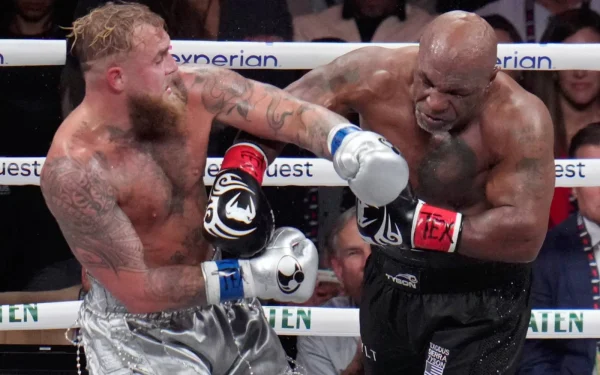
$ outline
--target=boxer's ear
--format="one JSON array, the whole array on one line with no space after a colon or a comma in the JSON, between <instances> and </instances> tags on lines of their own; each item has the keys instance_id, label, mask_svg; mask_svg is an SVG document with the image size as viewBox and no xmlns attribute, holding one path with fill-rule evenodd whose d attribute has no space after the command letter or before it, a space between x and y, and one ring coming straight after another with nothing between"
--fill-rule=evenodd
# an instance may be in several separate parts
<instances>
[{"instance_id":1,"label":"boxer's ear","mask_svg":"<svg viewBox=\"0 0 600 375\"><path fill-rule=\"evenodd\" d=\"M120 92L124 91L125 85L125 80L122 67L113 66L108 69L106 75L107 80L110 88L115 91L120 93Z\"/></svg>"}]
</instances>

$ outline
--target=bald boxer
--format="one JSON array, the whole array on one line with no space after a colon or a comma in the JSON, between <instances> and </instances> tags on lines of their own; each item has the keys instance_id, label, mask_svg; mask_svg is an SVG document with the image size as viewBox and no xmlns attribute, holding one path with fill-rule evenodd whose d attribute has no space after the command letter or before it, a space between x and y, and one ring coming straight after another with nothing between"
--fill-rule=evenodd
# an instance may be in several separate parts
<instances>
[{"instance_id":1,"label":"bald boxer","mask_svg":"<svg viewBox=\"0 0 600 375\"><path fill-rule=\"evenodd\" d=\"M74 22L70 38L86 80L85 100L63 121L55 136L42 171L40 188L74 254L90 274L91 286L78 315L90 374L111 374L280 374L290 372L282 346L264 317L258 298L301 303L311 296L315 283L318 264L315 246L295 228L274 228L273 214L260 188L268 160L256 144L237 144L229 149L207 200L203 178L211 123L215 120L273 140L295 143L327 159L336 158L337 171L352 186L355 193L375 205L390 203L408 183L408 168L404 158L379 135L361 130L333 112L295 98L279 89L243 78L230 70L210 67L181 72L170 53L170 41L161 18L140 4L106 4ZM390 188L373 188L371 181L389 175ZM390 169L405 171L391 176L386 172Z\"/></svg>"},{"instance_id":2,"label":"bald boxer","mask_svg":"<svg viewBox=\"0 0 600 375\"><path fill-rule=\"evenodd\" d=\"M288 91L301 99L322 105L339 113L355 111L360 114L363 128L381 133L399 149L410 165L410 184L391 205L375 206L358 199L358 227L364 239L376 245L365 269L364 290L359 310L366 374L471 374L514 374L525 338L529 320L530 263L535 259L545 236L550 204L554 188L553 128L549 114L542 102L525 91L507 75L496 68L497 44L494 30L476 14L453 12L439 16L424 30L419 47L395 49L368 47L351 52L326 65L313 70L289 87Z\"/></svg>"}]
</instances>

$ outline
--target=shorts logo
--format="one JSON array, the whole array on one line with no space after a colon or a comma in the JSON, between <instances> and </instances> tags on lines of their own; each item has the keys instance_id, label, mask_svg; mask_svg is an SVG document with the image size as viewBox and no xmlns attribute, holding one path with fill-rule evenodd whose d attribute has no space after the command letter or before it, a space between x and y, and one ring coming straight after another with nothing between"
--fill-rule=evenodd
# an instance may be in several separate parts
<instances>
[{"instance_id":1,"label":"shorts logo","mask_svg":"<svg viewBox=\"0 0 600 375\"><path fill-rule=\"evenodd\" d=\"M426 365L424 375L442 375L444 371L450 353L448 349L444 348L430 342L430 347L428 351L428 357L426 361Z\"/></svg>"},{"instance_id":2,"label":"shorts logo","mask_svg":"<svg viewBox=\"0 0 600 375\"><path fill-rule=\"evenodd\" d=\"M410 288L415 289L417 289L417 285L418 281L417 277L411 274L398 274L395 276L386 273L386 278L397 284Z\"/></svg>"},{"instance_id":3,"label":"shorts logo","mask_svg":"<svg viewBox=\"0 0 600 375\"><path fill-rule=\"evenodd\" d=\"M288 294L293 293L299 289L304 279L304 274L302 268L296 258L288 255L281 258L277 266L277 279L279 288L283 293Z\"/></svg>"}]
</instances>

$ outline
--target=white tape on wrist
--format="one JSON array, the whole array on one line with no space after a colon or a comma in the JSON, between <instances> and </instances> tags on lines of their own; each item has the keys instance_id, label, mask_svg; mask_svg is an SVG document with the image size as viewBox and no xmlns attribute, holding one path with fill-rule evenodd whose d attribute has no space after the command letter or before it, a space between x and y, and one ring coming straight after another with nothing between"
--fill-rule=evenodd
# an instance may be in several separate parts
<instances>
[{"instance_id":1,"label":"white tape on wrist","mask_svg":"<svg viewBox=\"0 0 600 375\"><path fill-rule=\"evenodd\" d=\"M218 268L216 262L212 261L208 261L201 264L202 269L205 283L205 289L207 304L212 305L220 303L220 288L219 273Z\"/></svg>"}]
</instances>

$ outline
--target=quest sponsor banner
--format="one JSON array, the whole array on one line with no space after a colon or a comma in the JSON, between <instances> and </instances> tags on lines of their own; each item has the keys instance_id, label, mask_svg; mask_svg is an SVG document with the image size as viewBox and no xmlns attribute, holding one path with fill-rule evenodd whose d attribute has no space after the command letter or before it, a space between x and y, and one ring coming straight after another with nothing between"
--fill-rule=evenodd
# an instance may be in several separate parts
<instances>
[{"instance_id":1,"label":"quest sponsor banner","mask_svg":"<svg viewBox=\"0 0 600 375\"><path fill-rule=\"evenodd\" d=\"M341 179L335 171L331 162L325 159L309 158L278 158L266 169L263 186L347 186L347 182ZM557 159L555 163L555 187L563 187L600 186L600 159ZM0 157L0 185L10 186L15 185L38 185L42 168L45 158L41 157L22 158L8 157ZM220 169L222 158L208 158L204 175L204 183L208 186L213 184L214 180Z\"/></svg>"}]
</instances>

